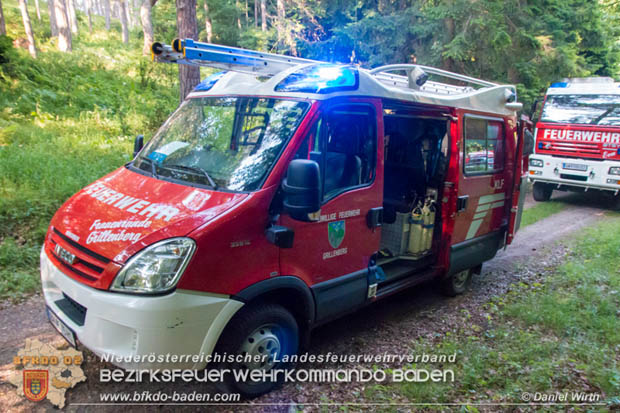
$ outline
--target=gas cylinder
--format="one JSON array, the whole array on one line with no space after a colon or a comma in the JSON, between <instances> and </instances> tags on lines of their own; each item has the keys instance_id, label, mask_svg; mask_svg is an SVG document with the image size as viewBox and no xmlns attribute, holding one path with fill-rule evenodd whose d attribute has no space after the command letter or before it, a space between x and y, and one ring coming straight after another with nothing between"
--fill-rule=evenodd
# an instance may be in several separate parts
<instances>
[{"instance_id":1,"label":"gas cylinder","mask_svg":"<svg viewBox=\"0 0 620 413\"><path fill-rule=\"evenodd\" d=\"M416 254L422 251L422 234L423 226L422 205L420 201L417 206L413 210L411 214L410 225L409 241L408 246L408 252L412 254Z\"/></svg>"},{"instance_id":2,"label":"gas cylinder","mask_svg":"<svg viewBox=\"0 0 620 413\"><path fill-rule=\"evenodd\" d=\"M435 203L433 200L429 199L427 210L427 212L423 217L424 222L423 225L423 232L424 236L423 241L423 250L430 250L432 246L433 235L434 231L435 214L436 212Z\"/></svg>"}]
</instances>

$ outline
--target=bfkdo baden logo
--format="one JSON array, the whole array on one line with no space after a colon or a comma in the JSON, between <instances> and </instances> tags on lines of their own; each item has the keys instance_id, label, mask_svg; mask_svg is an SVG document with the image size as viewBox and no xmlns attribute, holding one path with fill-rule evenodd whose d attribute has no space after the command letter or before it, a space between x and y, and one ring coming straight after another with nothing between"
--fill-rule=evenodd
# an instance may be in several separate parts
<instances>
[{"instance_id":1,"label":"bfkdo baden logo","mask_svg":"<svg viewBox=\"0 0 620 413\"><path fill-rule=\"evenodd\" d=\"M23 370L23 388L24 396L29 400L37 402L43 400L46 396L48 392L49 374L47 370Z\"/></svg>"},{"instance_id":2,"label":"bfkdo baden logo","mask_svg":"<svg viewBox=\"0 0 620 413\"><path fill-rule=\"evenodd\" d=\"M15 369L7 380L16 387L16 393L33 402L40 402L46 399L51 403L61 409L64 407L66 391L74 387L77 383L85 381L86 377L81 367L83 360L83 353L64 344L59 345L44 343L38 340L27 339L25 345L14 358L13 362Z\"/></svg>"}]
</instances>

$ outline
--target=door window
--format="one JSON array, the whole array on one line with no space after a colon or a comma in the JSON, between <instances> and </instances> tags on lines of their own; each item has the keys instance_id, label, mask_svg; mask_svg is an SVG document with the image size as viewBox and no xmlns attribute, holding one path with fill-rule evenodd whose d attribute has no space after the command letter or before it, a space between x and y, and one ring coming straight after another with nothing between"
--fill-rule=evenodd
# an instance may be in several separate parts
<instances>
[{"instance_id":1,"label":"door window","mask_svg":"<svg viewBox=\"0 0 620 413\"><path fill-rule=\"evenodd\" d=\"M319 164L321 173L324 202L350 189L370 184L374 179L376 169L377 151L376 145L377 139L377 133L375 113L372 107L365 105L342 105L334 108L320 118L313 127L297 152L296 158L315 160Z\"/></svg>"},{"instance_id":2,"label":"door window","mask_svg":"<svg viewBox=\"0 0 620 413\"><path fill-rule=\"evenodd\" d=\"M465 149L464 166L464 170L467 175L484 174L491 174L503 170L504 164L504 126L502 121L470 117L465 118L465 132L464 143Z\"/></svg>"}]
</instances>

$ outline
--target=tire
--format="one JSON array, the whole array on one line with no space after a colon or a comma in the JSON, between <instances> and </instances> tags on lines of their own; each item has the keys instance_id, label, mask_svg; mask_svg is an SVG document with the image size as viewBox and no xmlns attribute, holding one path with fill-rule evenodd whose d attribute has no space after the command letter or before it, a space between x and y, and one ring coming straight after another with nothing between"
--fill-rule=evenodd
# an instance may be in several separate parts
<instances>
[{"instance_id":1,"label":"tire","mask_svg":"<svg viewBox=\"0 0 620 413\"><path fill-rule=\"evenodd\" d=\"M443 294L452 297L462 294L469 289L472 279L472 269L467 269L448 276L444 278L440 281L440 287Z\"/></svg>"},{"instance_id":2,"label":"tire","mask_svg":"<svg viewBox=\"0 0 620 413\"><path fill-rule=\"evenodd\" d=\"M538 202L544 202L548 201L551 197L553 191L553 187L548 184L540 182L535 182L533 185L533 199Z\"/></svg>"},{"instance_id":3,"label":"tire","mask_svg":"<svg viewBox=\"0 0 620 413\"><path fill-rule=\"evenodd\" d=\"M263 363L221 362L207 368L238 370L249 370L258 369L268 371L275 369L287 369L292 368L293 364L280 361L270 362L275 355L279 361L286 355L296 355L299 349L299 329L296 321L292 314L282 306L275 304L260 304L241 309L231 320L222 335L215 349L215 353L222 355L234 355L245 354L269 356ZM278 374L278 380L259 382L249 379L245 381L237 381L232 373L224 374L224 380L217 386L223 391L240 394L246 398L256 397L272 390L282 382L283 374Z\"/></svg>"}]
</instances>

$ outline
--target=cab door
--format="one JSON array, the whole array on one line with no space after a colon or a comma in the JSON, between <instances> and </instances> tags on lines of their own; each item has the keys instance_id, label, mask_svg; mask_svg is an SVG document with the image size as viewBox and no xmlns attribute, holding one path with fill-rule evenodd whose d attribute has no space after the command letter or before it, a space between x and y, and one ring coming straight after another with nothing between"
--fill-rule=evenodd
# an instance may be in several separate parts
<instances>
[{"instance_id":1,"label":"cab door","mask_svg":"<svg viewBox=\"0 0 620 413\"><path fill-rule=\"evenodd\" d=\"M295 220L287 215L282 215L278 224L294 230L293 248L281 249L280 256L281 274L298 276L311 286L316 301L317 320L332 318L363 304L367 296L369 267L372 256L379 250L380 236L380 227L371 228L367 221L368 212L382 206L383 179L382 150L383 131L381 102L374 99L348 99L330 103L323 107L297 152L296 158L315 160L319 164L322 188L322 203L320 211L315 216L316 222L304 222Z\"/></svg>"},{"instance_id":2,"label":"cab door","mask_svg":"<svg viewBox=\"0 0 620 413\"><path fill-rule=\"evenodd\" d=\"M507 186L505 181L506 151L505 135L506 127L504 119L497 117L490 117L467 113L462 113L460 117L461 143L460 148L461 156L457 205L457 210L452 245L475 239L498 230L507 224L506 205Z\"/></svg>"}]
</instances>

